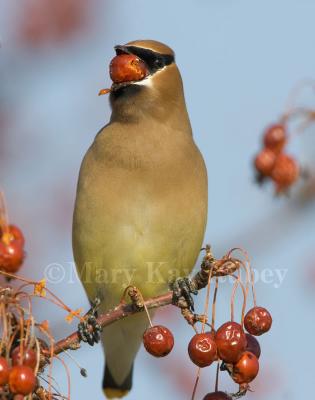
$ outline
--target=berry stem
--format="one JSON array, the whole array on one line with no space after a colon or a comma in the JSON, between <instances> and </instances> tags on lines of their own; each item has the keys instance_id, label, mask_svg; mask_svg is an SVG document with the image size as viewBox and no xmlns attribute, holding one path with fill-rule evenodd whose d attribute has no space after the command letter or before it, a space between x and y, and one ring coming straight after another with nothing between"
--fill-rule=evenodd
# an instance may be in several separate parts
<instances>
[{"instance_id":1,"label":"berry stem","mask_svg":"<svg viewBox=\"0 0 315 400\"><path fill-rule=\"evenodd\" d=\"M142 303L145 311L151 328L153 327L152 319L151 319L149 311L146 304L143 296L139 289L137 289L138 292L141 298Z\"/></svg>"},{"instance_id":2,"label":"berry stem","mask_svg":"<svg viewBox=\"0 0 315 400\"><path fill-rule=\"evenodd\" d=\"M211 321L212 330L216 329L215 328L216 309L216 303L218 290L219 282L218 277L216 277L216 281L215 286L213 298L212 309L212 323Z\"/></svg>"},{"instance_id":3,"label":"berry stem","mask_svg":"<svg viewBox=\"0 0 315 400\"><path fill-rule=\"evenodd\" d=\"M9 231L9 226L8 228L9 220L8 215L5 198L4 194L1 190L0 192L0 229L2 232L2 237L5 233L6 235Z\"/></svg>"},{"instance_id":4,"label":"berry stem","mask_svg":"<svg viewBox=\"0 0 315 400\"><path fill-rule=\"evenodd\" d=\"M8 326L7 315L4 303L1 303L0 306L0 317L2 321L3 330L2 333L2 339L0 342L0 356L2 353L2 348L8 340ZM5 355L8 357L8 354Z\"/></svg>"},{"instance_id":5,"label":"berry stem","mask_svg":"<svg viewBox=\"0 0 315 400\"><path fill-rule=\"evenodd\" d=\"M38 339L37 339L35 335L36 356L36 365L34 371L35 376L37 376L39 370L40 360L40 347Z\"/></svg>"},{"instance_id":6,"label":"berry stem","mask_svg":"<svg viewBox=\"0 0 315 400\"><path fill-rule=\"evenodd\" d=\"M241 288L243 293L243 297L242 316L241 323L243 326L245 312L246 306L246 291L242 282L241 283L240 275L239 273L238 276L236 276L233 274L231 275L236 281L233 286L231 298L231 321L234 321L234 307L236 291L239 285Z\"/></svg>"},{"instance_id":7,"label":"berry stem","mask_svg":"<svg viewBox=\"0 0 315 400\"><path fill-rule=\"evenodd\" d=\"M315 115L314 110L304 107L296 106L297 100L303 90L307 88L313 89L315 93L315 81L309 80L304 80L300 82L292 89L290 94L289 94L285 113L283 115L280 120L285 126L292 118L303 118L303 122L297 128L290 136L304 132L308 127L315 119Z\"/></svg>"},{"instance_id":8,"label":"berry stem","mask_svg":"<svg viewBox=\"0 0 315 400\"><path fill-rule=\"evenodd\" d=\"M54 357L59 360L62 364L66 372L67 378L68 393L67 400L70 400L70 372L68 367L62 358L57 355L54 356ZM50 394L51 396L51 393Z\"/></svg>"},{"instance_id":9,"label":"berry stem","mask_svg":"<svg viewBox=\"0 0 315 400\"><path fill-rule=\"evenodd\" d=\"M145 302L143 303L146 314L151 328L152 327L153 327L152 319L151 318L147 307L145 303Z\"/></svg>"},{"instance_id":10,"label":"berry stem","mask_svg":"<svg viewBox=\"0 0 315 400\"><path fill-rule=\"evenodd\" d=\"M196 393L200 378L201 367L200 369L200 366L197 370L197 373L195 382L194 386L191 400L194 400L195 398Z\"/></svg>"},{"instance_id":11,"label":"berry stem","mask_svg":"<svg viewBox=\"0 0 315 400\"><path fill-rule=\"evenodd\" d=\"M242 266L246 272L246 283L248 282L251 284L253 300L254 305L256 308L256 302L257 304L256 297L256 293L254 281L255 281L254 276L254 272L250 262L249 256L247 252L243 249L241 248L234 248L228 253L230 254L233 252L238 251L244 256L246 261L246 266L243 261L239 260L237 260ZM246 295L248 294L247 285L246 286Z\"/></svg>"},{"instance_id":12,"label":"berry stem","mask_svg":"<svg viewBox=\"0 0 315 400\"><path fill-rule=\"evenodd\" d=\"M215 392L217 392L219 387L219 379L220 365L220 361L218 361L217 364L216 373L215 388Z\"/></svg>"},{"instance_id":13,"label":"berry stem","mask_svg":"<svg viewBox=\"0 0 315 400\"><path fill-rule=\"evenodd\" d=\"M209 274L207 288L206 298L204 312L204 316L202 326L202 333L204 333L205 329L206 321L208 313L209 306L209 302L211 285L211 279L212 277L213 265L210 269Z\"/></svg>"},{"instance_id":14,"label":"berry stem","mask_svg":"<svg viewBox=\"0 0 315 400\"><path fill-rule=\"evenodd\" d=\"M309 88L313 89L315 93L315 81L313 80L307 79L299 82L294 86L289 95L286 107L285 106L286 111L284 115L286 117L291 116L296 108L295 103L296 105L297 99L301 93L303 89Z\"/></svg>"}]
</instances>

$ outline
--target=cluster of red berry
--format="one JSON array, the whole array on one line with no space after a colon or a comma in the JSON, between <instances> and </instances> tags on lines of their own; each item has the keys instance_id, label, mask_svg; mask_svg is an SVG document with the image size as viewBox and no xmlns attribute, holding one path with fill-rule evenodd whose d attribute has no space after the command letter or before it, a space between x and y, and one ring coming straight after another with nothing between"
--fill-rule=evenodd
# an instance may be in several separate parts
<instances>
[{"instance_id":1,"label":"cluster of red berry","mask_svg":"<svg viewBox=\"0 0 315 400\"><path fill-rule=\"evenodd\" d=\"M235 383L239 385L237 396L244 395L249 388L249 383L255 379L259 371L259 359L261 352L260 345L255 336L259 336L269 331L272 324L272 317L265 308L256 306L256 295L254 287L254 278L247 254L241 249L233 249L219 261L215 259L208 247L203 263L204 268L208 260L210 269L208 278L206 302L204 314L199 316L196 321L202 322L202 329L200 334L193 322L195 333L188 346L188 353L191 360L198 367L198 374L192 398L194 399L199 379L200 369L208 367L217 361L217 377L215 391L204 396L203 400L232 400L232 396L218 390L218 377L219 371L227 371ZM170 330L161 325L153 326L149 316L150 326L143 335L143 343L146 350L155 357L164 357L172 351L174 344L174 338ZM231 299L231 319L215 330L215 307L219 280L219 276L230 275L235 278ZM236 290L239 285L242 289L243 295L243 303L241 323L234 322L234 306ZM212 324L207 323L211 278L216 277L216 282L212 308ZM248 292L250 283L252 287L254 306L245 314ZM231 256L234 251L240 251L246 257L246 262ZM241 280L240 268L245 271L246 281L244 286ZM206 324L211 327L210 331L205 331Z\"/></svg>"},{"instance_id":2,"label":"cluster of red berry","mask_svg":"<svg viewBox=\"0 0 315 400\"><path fill-rule=\"evenodd\" d=\"M285 192L297 181L300 176L300 169L298 164L294 158L284 152L284 148L287 143L288 139L286 127L284 123L279 123L270 126L265 132L263 138L263 148L256 157L254 163L257 173L257 182L262 183L267 179L271 179L275 185L277 194Z\"/></svg>"},{"instance_id":3,"label":"cluster of red berry","mask_svg":"<svg viewBox=\"0 0 315 400\"><path fill-rule=\"evenodd\" d=\"M12 350L9 361L6 357L0 357L0 382L1 392L4 391L4 387L8 385L9 392L14 395L13 400L22 400L26 396L33 392L36 386L36 376L34 371L37 365L37 358L36 351L33 349L18 345Z\"/></svg>"},{"instance_id":4,"label":"cluster of red berry","mask_svg":"<svg viewBox=\"0 0 315 400\"><path fill-rule=\"evenodd\" d=\"M27 5L21 7L17 20L17 38L22 45L31 47L42 48L50 44L57 44L62 45L77 34L84 31L90 24L90 17L88 4L83 0L66 0L49 2L49 1L34 0L28 2ZM89 4L90 8L93 5Z\"/></svg>"},{"instance_id":5,"label":"cluster of red berry","mask_svg":"<svg viewBox=\"0 0 315 400\"><path fill-rule=\"evenodd\" d=\"M241 324L231 321L224 323L218 330L195 334L188 346L188 353L190 358L194 364L201 368L207 367L216 361L222 361L221 370L227 370L234 381L240 385L247 385L255 379L259 371L259 359L261 352L259 343L255 336L259 336L269 331L272 324L272 318L269 312L265 308L259 307L253 307L246 315L244 321L244 326L248 333L245 333ZM143 342L146 349L150 354L156 357L164 357L170 353L174 345L174 338L170 330L161 325L148 328L143 335ZM207 394L203 400L215 400L232 399L232 397L223 392L218 391Z\"/></svg>"},{"instance_id":6,"label":"cluster of red berry","mask_svg":"<svg viewBox=\"0 0 315 400\"><path fill-rule=\"evenodd\" d=\"M38 322L32 312L33 308L32 301L35 298L51 302L68 313L66 320L70 321L75 317L80 320L80 310L72 310L68 307L46 287L45 279L37 282L15 275L10 275L16 279L16 288L7 285L0 286L0 324L1 328L0 345L0 399L13 400L22 400L26 398L34 400L56 400L60 398L70 399L69 389L67 397L62 396L52 383L53 379L51 369L43 376L46 365L51 365L58 354L54 352L56 343L51 333L48 321ZM6 272L0 271L0 275L8 276ZM81 368L81 374L85 377L85 370ZM40 384L42 379L44 382L44 386ZM67 370L66 364L62 362Z\"/></svg>"}]
</instances>

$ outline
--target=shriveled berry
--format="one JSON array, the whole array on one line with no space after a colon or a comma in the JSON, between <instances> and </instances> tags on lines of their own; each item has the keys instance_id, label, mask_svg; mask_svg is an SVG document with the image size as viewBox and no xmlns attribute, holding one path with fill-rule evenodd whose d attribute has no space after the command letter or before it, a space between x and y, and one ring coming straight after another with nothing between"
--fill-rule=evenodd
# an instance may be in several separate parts
<instances>
[{"instance_id":1,"label":"shriveled berry","mask_svg":"<svg viewBox=\"0 0 315 400\"><path fill-rule=\"evenodd\" d=\"M215 342L214 337L209 331L208 333L204 333L196 334L191 340L188 347L188 351L190 358L194 364L200 367L204 367L209 366L217 359L217 347Z\"/></svg>"},{"instance_id":2,"label":"shriveled berry","mask_svg":"<svg viewBox=\"0 0 315 400\"><path fill-rule=\"evenodd\" d=\"M283 124L274 124L267 128L267 129L264 134L263 141L266 148L270 149L276 153L279 154L283 149L287 141L287 137L286 128Z\"/></svg>"},{"instance_id":3,"label":"shriveled berry","mask_svg":"<svg viewBox=\"0 0 315 400\"><path fill-rule=\"evenodd\" d=\"M10 372L9 377L9 385L10 391L14 394L21 394L25 396L33 392L35 388L36 384L36 379L35 375L33 371L30 367L26 366L18 366L13 367Z\"/></svg>"},{"instance_id":4,"label":"shriveled berry","mask_svg":"<svg viewBox=\"0 0 315 400\"><path fill-rule=\"evenodd\" d=\"M261 354L261 350L260 345L257 339L252 335L248 333L246 333L246 337L247 341L246 351L248 351L252 353L259 359Z\"/></svg>"},{"instance_id":5,"label":"shriveled berry","mask_svg":"<svg viewBox=\"0 0 315 400\"><path fill-rule=\"evenodd\" d=\"M203 399L204 400L232 400L232 397L225 393L221 391L216 391L218 392L213 392L206 395Z\"/></svg>"},{"instance_id":6,"label":"shriveled berry","mask_svg":"<svg viewBox=\"0 0 315 400\"><path fill-rule=\"evenodd\" d=\"M0 269L3 269L4 271L13 273L18 271L23 262L25 254L22 246L19 241L13 241L6 245L2 242L0 242Z\"/></svg>"},{"instance_id":7,"label":"shriveled berry","mask_svg":"<svg viewBox=\"0 0 315 400\"><path fill-rule=\"evenodd\" d=\"M146 350L152 355L156 357L163 357L169 354L173 348L174 344L174 339L173 335L169 329L163 326L159 325L148 328L144 333L143 338L143 343Z\"/></svg>"},{"instance_id":8,"label":"shriveled berry","mask_svg":"<svg viewBox=\"0 0 315 400\"><path fill-rule=\"evenodd\" d=\"M245 334L241 325L235 322L230 321L225 323L218 329L216 333L215 340L217 347L219 358L228 363L235 363L240 359L241 355L245 350L247 342Z\"/></svg>"},{"instance_id":9,"label":"shriveled berry","mask_svg":"<svg viewBox=\"0 0 315 400\"><path fill-rule=\"evenodd\" d=\"M298 179L300 175L300 169L298 164L294 158L288 155L284 154L280 154L277 158L271 173L271 178L276 185L277 192L281 192L286 190L294 184Z\"/></svg>"},{"instance_id":10,"label":"shriveled berry","mask_svg":"<svg viewBox=\"0 0 315 400\"><path fill-rule=\"evenodd\" d=\"M33 369L35 368L37 361L37 359L35 351L31 349L24 349L23 352L23 361L22 359L20 350L20 346L18 346L12 351L11 355L12 361L12 365L24 365L29 367Z\"/></svg>"},{"instance_id":11,"label":"shriveled berry","mask_svg":"<svg viewBox=\"0 0 315 400\"><path fill-rule=\"evenodd\" d=\"M232 378L236 383L241 384L249 383L255 379L258 374L259 370L259 363L257 357L253 353L246 351L242 355L238 362L233 365L232 375L231 373Z\"/></svg>"},{"instance_id":12,"label":"shriveled berry","mask_svg":"<svg viewBox=\"0 0 315 400\"><path fill-rule=\"evenodd\" d=\"M250 310L247 313L244 320L244 325L247 331L251 334L255 336L259 336L269 331L272 325L272 318L269 312L265 308L261 307L255 307Z\"/></svg>"},{"instance_id":13,"label":"shriveled berry","mask_svg":"<svg viewBox=\"0 0 315 400\"><path fill-rule=\"evenodd\" d=\"M270 175L274 167L276 160L276 154L271 150L267 148L265 148L259 153L258 154L255 159L254 162L255 167L258 173L266 177Z\"/></svg>"},{"instance_id":14,"label":"shriveled berry","mask_svg":"<svg viewBox=\"0 0 315 400\"><path fill-rule=\"evenodd\" d=\"M0 357L0 386L2 386L8 383L9 375L9 369L10 371L9 365L7 361L4 357Z\"/></svg>"},{"instance_id":15,"label":"shriveled berry","mask_svg":"<svg viewBox=\"0 0 315 400\"><path fill-rule=\"evenodd\" d=\"M113 58L110 64L110 77L114 83L118 83L136 81L140 81L146 77L148 73L148 69L144 61L135 55L129 54L120 54Z\"/></svg>"}]
</instances>

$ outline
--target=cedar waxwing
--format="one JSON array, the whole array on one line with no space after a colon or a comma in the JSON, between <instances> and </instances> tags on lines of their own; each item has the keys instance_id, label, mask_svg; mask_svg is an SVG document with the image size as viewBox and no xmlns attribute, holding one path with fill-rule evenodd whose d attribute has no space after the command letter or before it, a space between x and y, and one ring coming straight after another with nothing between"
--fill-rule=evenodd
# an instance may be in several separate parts
<instances>
[{"instance_id":1,"label":"cedar waxwing","mask_svg":"<svg viewBox=\"0 0 315 400\"><path fill-rule=\"evenodd\" d=\"M207 216L207 174L203 158L194 141L185 102L181 77L174 58L174 52L164 44L149 40L142 40L115 47L117 55L126 54L132 55L145 66L146 72L142 78L113 84L110 95L112 113L110 121L98 134L85 156L80 170L73 224L73 244L74 256L80 278L91 302L98 296L101 300L100 313L115 307L120 302L123 291L129 284L138 287L146 299L167 292L171 281L180 276L186 276L193 269L203 242ZM106 364L103 385L105 395L110 398L122 398L131 390L133 364L148 323L145 313L139 313L104 328L101 336L105 352Z\"/></svg>"}]
</instances>

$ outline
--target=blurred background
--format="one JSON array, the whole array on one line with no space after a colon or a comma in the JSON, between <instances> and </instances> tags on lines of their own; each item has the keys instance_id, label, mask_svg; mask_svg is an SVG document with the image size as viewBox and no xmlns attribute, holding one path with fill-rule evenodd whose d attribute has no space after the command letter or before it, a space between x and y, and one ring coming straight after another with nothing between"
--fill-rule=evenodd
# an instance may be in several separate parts
<instances>
[{"instance_id":1,"label":"blurred background","mask_svg":"<svg viewBox=\"0 0 315 400\"><path fill-rule=\"evenodd\" d=\"M305 78L315 78L315 35L314 24L315 4L313 0L286 0L255 2L248 0L174 0L170 1L118 0L0 0L0 184L6 195L11 222L18 224L26 233L28 258L20 274L36 279L48 276L51 289L73 308L89 308L84 292L74 273L71 243L71 225L77 178L82 157L98 131L109 120L110 110L107 97L97 97L99 89L109 86L108 65L114 54L112 46L136 39L154 39L165 42L176 51L177 61L183 77L187 103L196 141L205 158L209 176L209 216L205 243L211 243L215 256L220 257L232 247L241 246L249 252L257 279L258 303L271 311L275 322L271 333L261 337L262 354L260 374L248 395L250 399L287 400L313 397L313 353L315 266L315 195L313 178L298 184L288 197L275 198L271 187L255 186L252 160L260 145L262 131L283 112L289 92L296 83ZM180 317L178 311L170 307L159 312L155 319L174 330L176 342L175 351L167 358L160 360L153 359L141 349L136 364L133 390L127 399L190 399L196 372L187 355L187 345L193 332ZM94 348L84 347L73 355L89 374L87 380L80 376L79 370L69 358L65 358L71 370L72 399L102 399L103 353L99 345ZM315 126L290 142L290 152L312 171L315 167ZM35 310L39 319L49 319L56 338L61 338L76 328L65 323L63 312L42 303ZM218 324L228 319L230 283L226 281L219 293ZM197 398L214 389L215 370L210 368L203 371ZM66 394L66 378L62 365L55 361L54 374L62 392ZM314 107L315 94L306 90L301 99L304 104ZM223 373L220 386L222 390L235 391L235 387ZM202 310L204 296L199 295L196 309Z\"/></svg>"}]
</instances>

